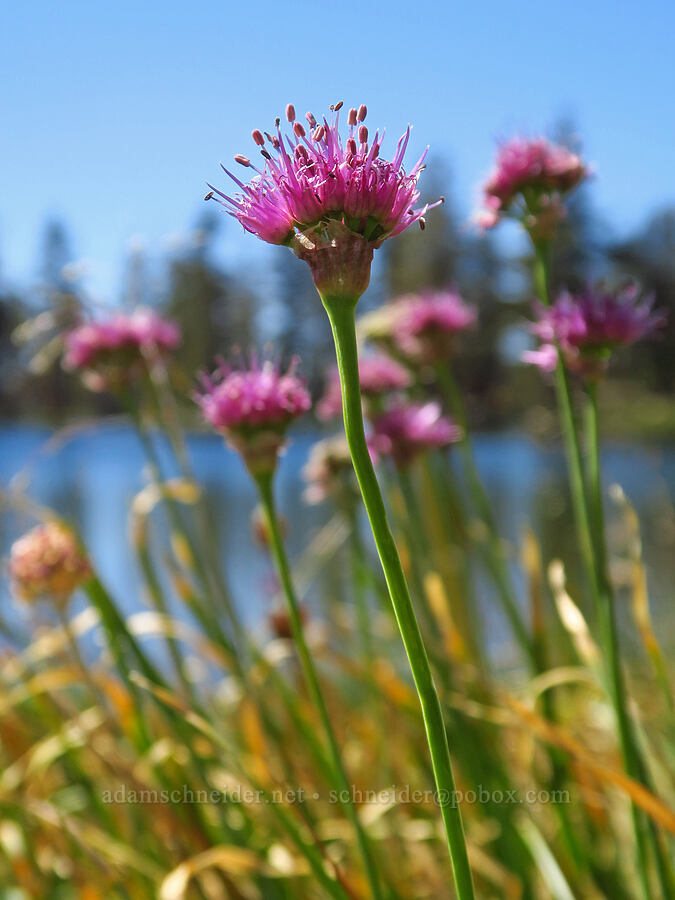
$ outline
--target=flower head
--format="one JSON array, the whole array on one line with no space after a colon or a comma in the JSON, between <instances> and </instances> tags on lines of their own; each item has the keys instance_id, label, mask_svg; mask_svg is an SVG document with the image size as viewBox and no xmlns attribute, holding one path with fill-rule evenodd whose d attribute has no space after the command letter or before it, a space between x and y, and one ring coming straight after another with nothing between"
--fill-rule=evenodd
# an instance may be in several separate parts
<instances>
[{"instance_id":1,"label":"flower head","mask_svg":"<svg viewBox=\"0 0 675 900\"><path fill-rule=\"evenodd\" d=\"M61 605L65 604L75 589L91 576L91 566L72 532L59 522L52 521L35 527L15 542L11 548L9 567L11 577L17 593L25 600L32 601L42 598L49 598Z\"/></svg>"},{"instance_id":2,"label":"flower head","mask_svg":"<svg viewBox=\"0 0 675 900\"><path fill-rule=\"evenodd\" d=\"M653 297L642 297L636 285L630 284L612 292L601 286L586 289L576 295L563 290L551 307L536 306L537 320L530 329L542 342L540 348L523 356L524 361L533 363L548 371L555 369L556 343L561 349L566 362L571 369L589 377L603 374L612 351L623 346L627 346L648 335L664 324L665 315L652 312Z\"/></svg>"},{"instance_id":3,"label":"flower head","mask_svg":"<svg viewBox=\"0 0 675 900\"><path fill-rule=\"evenodd\" d=\"M176 348L180 342L180 332L175 324L162 318L149 309L139 308L130 314L120 313L101 321L82 324L66 335L64 365L66 369L81 371L88 386L95 390L118 387L128 382L147 370L148 362L155 357Z\"/></svg>"},{"instance_id":4,"label":"flower head","mask_svg":"<svg viewBox=\"0 0 675 900\"><path fill-rule=\"evenodd\" d=\"M399 363L382 353L363 356L359 358L359 377L362 396L367 400L379 397L398 390L403 390L411 385L412 379L407 369ZM330 373L325 393L317 405L317 416L323 420L328 420L340 416L342 409L341 390L338 369L334 368Z\"/></svg>"},{"instance_id":5,"label":"flower head","mask_svg":"<svg viewBox=\"0 0 675 900\"><path fill-rule=\"evenodd\" d=\"M280 119L276 119L274 135L255 129L251 136L265 161L259 169L248 157L238 154L234 161L256 173L247 185L226 169L238 188L232 197L209 185L208 199L217 194L223 207L246 229L266 242L289 246L309 264L318 288L335 296L358 297L367 287L373 250L386 239L400 233L417 221L424 228L424 216L430 205L414 208L419 198L417 183L424 164L425 152L408 174L404 169L403 161L410 135L410 126L401 138L391 162L380 156L384 134L376 131L372 138L364 121L368 113L365 105L348 111L346 138L341 134L339 124L342 102L331 107L331 117L318 122L312 113L306 113L307 126L297 121L294 107L290 103L285 111L290 133L282 135Z\"/></svg>"},{"instance_id":6,"label":"flower head","mask_svg":"<svg viewBox=\"0 0 675 900\"><path fill-rule=\"evenodd\" d=\"M553 143L543 138L514 138L502 144L498 151L494 169L483 186L484 208L477 216L478 223L484 228L489 228L497 224L501 217L517 205L523 222L535 237L547 237L560 219L565 216L561 198L582 182L588 176L588 169L579 156L562 146Z\"/></svg>"},{"instance_id":7,"label":"flower head","mask_svg":"<svg viewBox=\"0 0 675 900\"><path fill-rule=\"evenodd\" d=\"M223 433L231 444L240 452L251 471L256 473L274 468L278 454L284 442L284 435L290 423L310 408L311 400L304 382L294 374L298 363L295 359L285 373L269 359L260 363L253 357L248 368L233 369L223 362L212 377L202 377L202 392L195 397L208 423Z\"/></svg>"},{"instance_id":8,"label":"flower head","mask_svg":"<svg viewBox=\"0 0 675 900\"><path fill-rule=\"evenodd\" d=\"M446 358L453 350L457 334L475 324L477 315L475 307L465 302L456 290L427 290L397 298L374 312L367 314L359 319L359 330L362 336L380 345L389 352L411 364L431 363Z\"/></svg>"},{"instance_id":9,"label":"flower head","mask_svg":"<svg viewBox=\"0 0 675 900\"><path fill-rule=\"evenodd\" d=\"M308 460L303 470L303 477L307 484L304 494L305 500L310 504L317 504L330 497L338 498L344 496L346 487L353 489L353 466L346 437L341 434L321 440L312 446Z\"/></svg>"},{"instance_id":10,"label":"flower head","mask_svg":"<svg viewBox=\"0 0 675 900\"><path fill-rule=\"evenodd\" d=\"M380 454L389 453L400 467L408 465L424 450L446 446L461 439L461 430L448 418L443 416L439 405L433 401L423 405L402 403L397 404L373 422L375 432L373 445Z\"/></svg>"},{"instance_id":11,"label":"flower head","mask_svg":"<svg viewBox=\"0 0 675 900\"><path fill-rule=\"evenodd\" d=\"M393 321L395 342L402 353L409 358L427 362L445 358L452 350L455 335L475 324L477 317L475 307L464 302L459 294L451 289L441 291L425 291L418 294L405 296L395 302L396 314Z\"/></svg>"}]
</instances>

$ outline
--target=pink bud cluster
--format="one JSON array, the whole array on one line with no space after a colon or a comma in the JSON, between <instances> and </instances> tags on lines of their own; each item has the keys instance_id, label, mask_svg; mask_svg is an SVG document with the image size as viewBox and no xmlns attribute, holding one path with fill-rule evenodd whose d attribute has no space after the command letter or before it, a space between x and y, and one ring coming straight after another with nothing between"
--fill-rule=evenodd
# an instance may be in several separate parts
<instances>
[{"instance_id":1,"label":"pink bud cluster","mask_svg":"<svg viewBox=\"0 0 675 900\"><path fill-rule=\"evenodd\" d=\"M259 361L253 357L248 367L235 369L223 362L211 377L202 376L202 390L196 397L206 421L217 430L222 432L231 444L241 453L250 469L257 472L274 468L278 454L283 444L285 431L292 421L311 408L311 399L304 382L295 373L299 361L294 360L286 372L281 372L279 365L269 360Z\"/></svg>"},{"instance_id":2,"label":"pink bud cluster","mask_svg":"<svg viewBox=\"0 0 675 900\"><path fill-rule=\"evenodd\" d=\"M180 331L174 323L162 318L149 309L140 308L130 313L118 313L104 320L85 323L65 335L64 368L82 372L88 386L95 390L102 390L119 386L128 382L147 370L148 362L158 355L164 354L176 348L180 342Z\"/></svg>"},{"instance_id":3,"label":"pink bud cluster","mask_svg":"<svg viewBox=\"0 0 675 900\"><path fill-rule=\"evenodd\" d=\"M89 563L73 533L59 522L49 522L37 526L15 542L11 549L9 567L11 578L17 594L26 600L49 599L61 605L65 604L75 589L88 579L92 573Z\"/></svg>"},{"instance_id":4,"label":"pink bud cluster","mask_svg":"<svg viewBox=\"0 0 675 900\"><path fill-rule=\"evenodd\" d=\"M476 217L483 228L490 228L497 224L503 216L511 212L518 216L535 238L549 237L558 221L565 215L562 198L581 183L588 175L588 169L579 156L564 147L541 138L514 138L502 144L498 151L494 169L483 186L484 208Z\"/></svg>"},{"instance_id":5,"label":"pink bud cluster","mask_svg":"<svg viewBox=\"0 0 675 900\"><path fill-rule=\"evenodd\" d=\"M536 306L537 320L530 329L541 341L539 348L523 353L523 360L538 366L545 371L551 371L556 367L558 356L556 345L561 349L565 362L571 370L588 377L599 377L605 370L612 351L623 346L627 346L649 335L665 323L665 315L652 312L653 297L642 297L636 285L630 284L612 292L601 286L589 288L576 295L563 290L551 307Z\"/></svg>"},{"instance_id":6,"label":"pink bud cluster","mask_svg":"<svg viewBox=\"0 0 675 900\"><path fill-rule=\"evenodd\" d=\"M432 402L422 404L399 402L373 421L374 434L372 440L372 444L377 453L391 455L397 465L403 467L412 463L419 454L427 450L444 447L461 439L462 431L450 419L444 416L438 403Z\"/></svg>"},{"instance_id":7,"label":"pink bud cluster","mask_svg":"<svg viewBox=\"0 0 675 900\"><path fill-rule=\"evenodd\" d=\"M441 361L453 353L457 334L475 325L478 316L475 307L465 302L456 290L430 290L415 294L405 295L362 317L359 321L359 329L362 335L411 365L423 365Z\"/></svg>"}]
</instances>

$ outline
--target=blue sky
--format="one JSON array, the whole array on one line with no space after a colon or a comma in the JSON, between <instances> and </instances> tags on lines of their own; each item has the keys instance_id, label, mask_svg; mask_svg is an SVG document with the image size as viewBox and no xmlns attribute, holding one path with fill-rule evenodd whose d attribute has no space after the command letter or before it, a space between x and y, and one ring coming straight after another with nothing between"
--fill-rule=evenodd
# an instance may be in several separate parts
<instances>
[{"instance_id":1,"label":"blue sky","mask_svg":"<svg viewBox=\"0 0 675 900\"><path fill-rule=\"evenodd\" d=\"M640 225L649 210L675 200L675 119L673 115L675 6L666 0L638 4L624 0L557 3L512 2L376 3L167 2L25 0L4 4L0 16L0 85L2 184L0 191L0 272L12 283L25 286L35 280L42 228L47 217L61 217L69 224L75 256L88 259L91 286L100 297L115 301L129 239L140 235L151 254L161 254L172 236L188 231L201 211L205 180L224 180L217 163L249 150L252 127L268 128L290 99L300 111L323 112L331 102L368 103L370 127L385 125L392 144L409 121L415 125L410 160L429 142L432 161L446 158L453 172L452 194L459 209L469 215L480 179L489 167L496 138L518 131L535 132L546 129L561 116L573 116L583 138L585 153L596 169L594 203L620 235ZM242 233L229 218L222 235L222 259L250 266L274 262L275 250Z\"/></svg>"}]
</instances>

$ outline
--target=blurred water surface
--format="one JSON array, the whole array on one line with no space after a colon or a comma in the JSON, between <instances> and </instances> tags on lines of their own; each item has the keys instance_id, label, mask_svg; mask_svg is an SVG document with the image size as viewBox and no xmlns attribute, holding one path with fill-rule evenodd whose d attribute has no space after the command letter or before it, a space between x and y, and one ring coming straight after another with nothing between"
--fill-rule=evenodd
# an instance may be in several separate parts
<instances>
[{"instance_id":1,"label":"blurred water surface","mask_svg":"<svg viewBox=\"0 0 675 900\"><path fill-rule=\"evenodd\" d=\"M138 571L128 536L129 506L135 494L148 482L142 451L135 434L122 424L96 425L54 435L46 429L21 425L0 427L0 480L4 491L22 487L30 499L54 509L78 523L101 575L127 613L143 608L145 601L139 587ZM475 437L476 457L504 535L516 546L529 526L541 540L544 558L562 557L574 573L575 541L565 482L564 460L559 449L541 446L519 433L479 434ZM195 434L188 438L191 461L205 491L213 519L215 541L224 562L233 596L246 621L256 623L269 605L272 582L270 563L251 538L250 516L256 501L254 488L238 457L215 435ZM671 644L672 617L666 616L672 599L674 533L669 493L675 483L675 447L618 443L605 446L603 462L607 484L620 483L640 515L652 608L664 640ZM301 471L316 433L296 432L280 465L277 488L280 509L292 524L288 537L290 556L297 558L319 526L331 516L327 507L308 507L303 500ZM5 559L12 540L35 523L29 513L3 506L0 552ZM506 633L491 601L491 585L479 577L478 594L488 613L492 644ZM608 500L609 536L621 541L620 523L615 506ZM177 474L168 449L159 438L158 447L166 474ZM8 589L3 577L2 619L20 621L22 610L8 614Z\"/></svg>"}]
</instances>

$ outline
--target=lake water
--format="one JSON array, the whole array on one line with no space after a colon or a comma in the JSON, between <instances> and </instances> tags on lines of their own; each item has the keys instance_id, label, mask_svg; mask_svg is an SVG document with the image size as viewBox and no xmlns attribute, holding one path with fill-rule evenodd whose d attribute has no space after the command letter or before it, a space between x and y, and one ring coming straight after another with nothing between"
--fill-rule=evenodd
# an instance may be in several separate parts
<instances>
[{"instance_id":1,"label":"lake water","mask_svg":"<svg viewBox=\"0 0 675 900\"><path fill-rule=\"evenodd\" d=\"M125 611L130 612L142 607L137 568L128 539L129 503L147 481L142 452L134 433L123 424L84 426L56 435L36 426L0 426L0 480L4 491L21 485L31 499L74 519L81 529L99 571ZM575 545L564 474L564 460L559 449L540 446L525 436L505 433L477 435L475 441L477 460L504 535L517 544L528 525L540 536L545 557L558 556L574 561ZM271 571L267 557L251 540L250 514L255 504L255 491L238 457L216 436L199 434L189 437L189 454L214 513L217 544L224 559L233 596L248 621L257 620L269 604ZM606 484L620 483L640 514L652 607L662 629L672 628L672 564L675 539L669 494L675 484L675 447L610 444L605 448L603 461ZM291 557L296 557L329 514L325 507L308 507L303 503L301 471L316 434L296 432L279 469L277 488L280 509L292 524L288 540ZM35 522L28 514L3 507L0 551L4 559L12 541ZM2 618L9 622L23 613L16 610L9 615L7 584L2 590ZM618 529L616 512L610 501L608 508L610 528ZM158 441L167 472L171 473L170 454ZM489 607L490 585L481 583L480 591ZM501 623L495 618L494 629L502 633Z\"/></svg>"}]
</instances>

